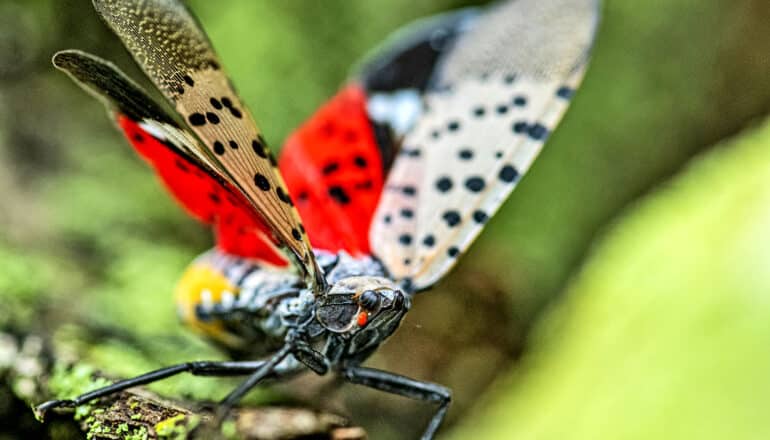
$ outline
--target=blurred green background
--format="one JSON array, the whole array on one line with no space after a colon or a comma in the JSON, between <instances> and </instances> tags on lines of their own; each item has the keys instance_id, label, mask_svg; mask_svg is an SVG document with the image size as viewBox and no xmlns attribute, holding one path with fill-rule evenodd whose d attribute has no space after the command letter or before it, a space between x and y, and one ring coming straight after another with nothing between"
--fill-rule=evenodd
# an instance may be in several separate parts
<instances>
[{"instance_id":1,"label":"blurred green background","mask_svg":"<svg viewBox=\"0 0 770 440\"><path fill-rule=\"evenodd\" d=\"M525 179L452 275L431 292L420 296L401 329L368 364L450 386L456 399L442 434L454 439L631 438L769 438L770 422L763 409L770 404L770 139L770 4L765 0L607 0L591 68L565 120ZM62 365L76 361L117 377L134 375L167 363L223 357L177 325L170 291L185 265L211 244L211 235L177 208L106 118L104 108L49 65L53 51L75 47L112 60L137 79L145 80L85 0L0 0L0 225L0 420L15 420L0 438L53 435L61 439L68 430L58 425L38 426L22 401L42 398L32 380L52 365L21 362L25 354L48 353ZM274 148L340 86L356 60L393 30L415 18L469 4L450 0L314 1L190 0L238 87ZM348 415L375 439L416 438L433 409L426 405L347 385L334 392L309 377L253 396L252 401L296 401ZM163 382L152 388L168 396L213 400L222 397L232 381L183 378Z\"/></svg>"}]
</instances>

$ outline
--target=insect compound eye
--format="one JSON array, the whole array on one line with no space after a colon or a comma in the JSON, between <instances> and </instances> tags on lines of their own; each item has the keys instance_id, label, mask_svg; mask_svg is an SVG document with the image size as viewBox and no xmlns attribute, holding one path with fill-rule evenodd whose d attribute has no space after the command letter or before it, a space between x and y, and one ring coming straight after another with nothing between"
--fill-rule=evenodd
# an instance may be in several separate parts
<instances>
[{"instance_id":1,"label":"insect compound eye","mask_svg":"<svg viewBox=\"0 0 770 440\"><path fill-rule=\"evenodd\" d=\"M329 303L320 305L316 311L316 316L319 322L330 331L337 332L343 332L349 330L356 321L357 313L359 310L359 305L354 302L346 302L344 303Z\"/></svg>"},{"instance_id":2,"label":"insect compound eye","mask_svg":"<svg viewBox=\"0 0 770 440\"><path fill-rule=\"evenodd\" d=\"M369 312L374 312L379 308L381 301L380 295L372 290L366 290L359 296L358 301L362 308Z\"/></svg>"}]
</instances>

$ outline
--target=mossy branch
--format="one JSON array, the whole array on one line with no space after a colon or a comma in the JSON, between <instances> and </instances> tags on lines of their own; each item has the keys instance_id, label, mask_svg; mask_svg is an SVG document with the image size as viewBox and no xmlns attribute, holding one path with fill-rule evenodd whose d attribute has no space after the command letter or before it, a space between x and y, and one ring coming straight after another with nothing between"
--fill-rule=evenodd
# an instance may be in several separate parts
<instances>
[{"instance_id":1,"label":"mossy branch","mask_svg":"<svg viewBox=\"0 0 770 440\"><path fill-rule=\"evenodd\" d=\"M236 408L220 426L213 423L215 405L166 399L142 388L136 388L73 409L57 410L47 414L44 423L54 426L59 422L74 420L81 434L74 434L75 439L85 433L86 438L95 440L202 439L229 439L270 440L304 438L326 438L336 440L359 440L367 438L364 429L349 426L348 420L341 416L308 408L273 406ZM39 403L49 397L70 397L111 383L91 367L79 362L66 366L53 362L42 338L28 335L20 338L0 332L0 367L19 401ZM74 435L62 435L59 431L55 438L68 438Z\"/></svg>"}]
</instances>

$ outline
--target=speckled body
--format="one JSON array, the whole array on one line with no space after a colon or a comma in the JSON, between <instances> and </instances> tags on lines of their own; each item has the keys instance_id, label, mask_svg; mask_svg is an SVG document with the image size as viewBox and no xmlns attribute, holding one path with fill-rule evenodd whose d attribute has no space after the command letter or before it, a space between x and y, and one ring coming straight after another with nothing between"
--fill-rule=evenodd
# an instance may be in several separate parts
<instances>
[{"instance_id":1,"label":"speckled body","mask_svg":"<svg viewBox=\"0 0 770 440\"><path fill-rule=\"evenodd\" d=\"M370 322L353 331L331 331L318 321L315 311L318 304L311 290L304 288L301 277L294 272L234 257L211 249L195 260L181 281L177 293L177 303L180 316L185 324L197 330L238 357L249 358L265 356L281 347L290 329L303 328L305 340L328 359L331 368L352 362L356 364L363 362L382 342L396 330L411 301L411 295L403 293L404 289L388 279L381 264L371 256L355 258L344 252L334 254L316 250L316 258L323 267L330 292L360 292L362 285L391 288L402 295L404 302L389 315ZM286 374L303 369L301 363L289 355L277 371ZM189 283L189 277L204 272L208 278L201 283Z\"/></svg>"}]
</instances>

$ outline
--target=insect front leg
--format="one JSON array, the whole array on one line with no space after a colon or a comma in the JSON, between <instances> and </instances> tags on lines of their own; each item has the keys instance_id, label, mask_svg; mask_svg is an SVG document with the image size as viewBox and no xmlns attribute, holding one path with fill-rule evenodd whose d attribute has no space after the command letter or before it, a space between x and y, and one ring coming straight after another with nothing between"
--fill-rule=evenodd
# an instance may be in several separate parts
<instances>
[{"instance_id":1,"label":"insect front leg","mask_svg":"<svg viewBox=\"0 0 770 440\"><path fill-rule=\"evenodd\" d=\"M294 346L288 343L255 370L251 374L248 379L240 385L222 400L218 413L218 422L221 422L230 410L242 397L263 380L269 377L273 374L276 366L292 352Z\"/></svg>"},{"instance_id":2,"label":"insect front leg","mask_svg":"<svg viewBox=\"0 0 770 440\"><path fill-rule=\"evenodd\" d=\"M189 362L158 369L133 378L123 380L96 390L85 393L72 399L60 400L52 400L37 406L35 410L40 418L44 418L47 411L59 407L75 407L99 398L117 393L133 387L149 384L184 372L197 376L236 376L250 374L264 366L266 361L261 360L257 361L203 361Z\"/></svg>"},{"instance_id":3,"label":"insect front leg","mask_svg":"<svg viewBox=\"0 0 770 440\"><path fill-rule=\"evenodd\" d=\"M441 424L451 403L451 390L443 386L433 383L420 381L393 373L375 369L360 367L349 367L342 371L344 376L349 382L418 400L438 403L439 407L422 435L421 440L432 440Z\"/></svg>"},{"instance_id":4,"label":"insect front leg","mask_svg":"<svg viewBox=\"0 0 770 440\"><path fill-rule=\"evenodd\" d=\"M303 341L297 341L292 354L295 358L314 372L319 375L325 375L329 369L329 363L327 358L321 353L314 349L307 343Z\"/></svg>"}]
</instances>

